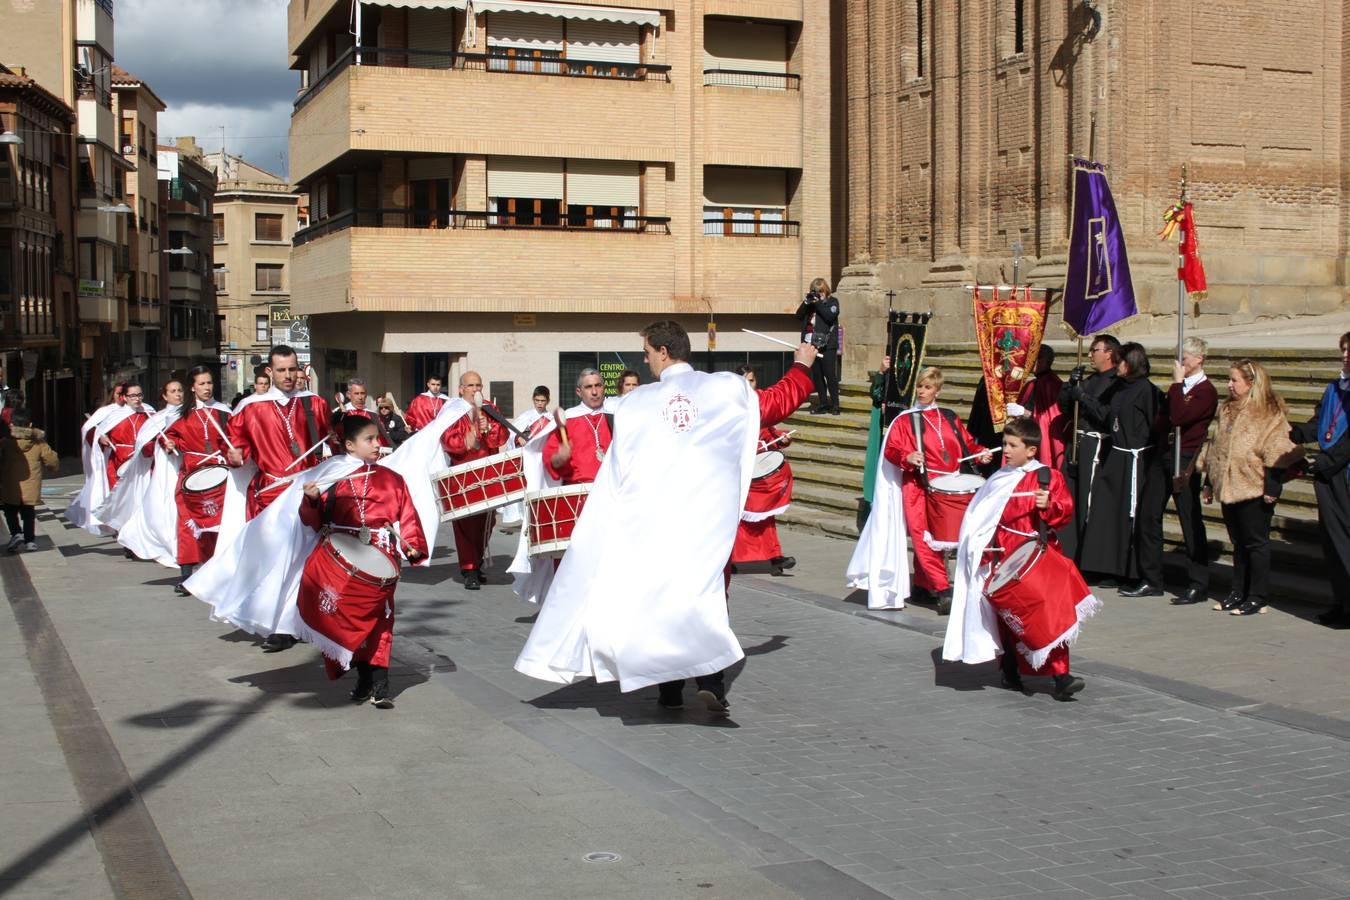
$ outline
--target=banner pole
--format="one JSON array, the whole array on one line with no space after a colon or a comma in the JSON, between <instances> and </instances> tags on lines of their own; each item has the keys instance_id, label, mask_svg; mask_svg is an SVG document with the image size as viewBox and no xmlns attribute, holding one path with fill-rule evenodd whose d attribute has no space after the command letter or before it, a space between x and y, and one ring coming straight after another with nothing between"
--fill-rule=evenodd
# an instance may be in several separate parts
<instances>
[{"instance_id":1,"label":"banner pole","mask_svg":"<svg viewBox=\"0 0 1350 900\"><path fill-rule=\"evenodd\" d=\"M1182 251L1186 238L1185 228L1183 216L1178 245L1177 290L1178 303L1176 360L1179 366L1182 360L1185 335L1185 312L1186 290L1183 274L1184 260ZM1174 472L1174 479L1182 475L1181 460L1181 429L1178 425L1174 430L1174 450L1173 454ZM1180 202L1184 208L1186 202L1188 165L1183 162L1181 181Z\"/></svg>"}]
</instances>

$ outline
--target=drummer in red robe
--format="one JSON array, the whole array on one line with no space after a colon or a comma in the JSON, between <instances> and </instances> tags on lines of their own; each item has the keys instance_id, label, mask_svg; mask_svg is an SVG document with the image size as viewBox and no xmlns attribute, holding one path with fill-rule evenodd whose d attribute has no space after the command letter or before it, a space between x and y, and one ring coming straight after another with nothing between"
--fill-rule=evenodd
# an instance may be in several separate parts
<instances>
[{"instance_id":1,"label":"drummer in red robe","mask_svg":"<svg viewBox=\"0 0 1350 900\"><path fill-rule=\"evenodd\" d=\"M476 372L470 371L461 375L459 382L459 396L475 407L476 413L460 418L443 433L441 439L442 448L450 457L452 466L481 459L500 452L508 443L510 435L506 427L500 423L500 413L493 419L484 410L496 408L482 399L483 378ZM457 554L466 590L480 590L482 572L494 515L492 511L456 519L452 522Z\"/></svg>"},{"instance_id":2,"label":"drummer in red robe","mask_svg":"<svg viewBox=\"0 0 1350 900\"><path fill-rule=\"evenodd\" d=\"M363 464L322 493L316 483L305 484L300 520L323 533L344 533L388 559L391 577L379 580L352 572L334 556L328 543L320 543L305 562L296 605L303 624L302 635L321 649L329 678L337 679L354 661L359 678L349 697L354 702L369 701L382 710L393 706L388 677L394 622L394 600L401 555L413 563L428 554L429 548L404 479L391 469L377 465L380 455L379 435L374 423L360 417L346 417L340 425L345 451Z\"/></svg>"},{"instance_id":3,"label":"drummer in red robe","mask_svg":"<svg viewBox=\"0 0 1350 900\"><path fill-rule=\"evenodd\" d=\"M349 378L347 389L348 400L340 409L336 417L359 416L371 421L376 425L381 448L392 449L392 443L383 424L379 419L378 410L371 409L367 406L368 396L368 388L364 379L357 377ZM336 449L341 450L339 434L335 434L333 440Z\"/></svg>"},{"instance_id":4,"label":"drummer in red robe","mask_svg":"<svg viewBox=\"0 0 1350 900\"><path fill-rule=\"evenodd\" d=\"M776 516L787 509L792 497L793 479L790 464L784 458L781 466L771 474L752 480L733 548L732 564L768 561L772 575L779 575L796 565L795 558L784 555L776 528ZM771 388L757 390L757 379L752 368L747 365L737 369L757 391L760 400L761 428L756 452L781 451L791 443L791 435L774 427L793 413L814 389L809 368L796 364Z\"/></svg>"},{"instance_id":5,"label":"drummer in red robe","mask_svg":"<svg viewBox=\"0 0 1350 900\"><path fill-rule=\"evenodd\" d=\"M1023 388L1019 395L1018 403L1028 414L1032 415L1040 428L1043 436L1040 461L1057 469L1062 469L1066 445L1065 434L1068 419L1057 403L1064 383L1052 370L1056 355L1053 347L1041 344L1034 370L1034 376Z\"/></svg>"},{"instance_id":6,"label":"drummer in red robe","mask_svg":"<svg viewBox=\"0 0 1350 900\"><path fill-rule=\"evenodd\" d=\"M187 373L189 390L179 419L166 429L161 440L167 451L179 453L182 459L180 477L175 495L178 517L177 561L183 578L174 590L181 596L189 595L182 585L198 565L210 558L214 551L225 500L226 484L225 479L208 491L186 492L184 484L192 473L210 466L224 473L226 444L225 439L231 408L214 400L214 386L211 368L199 365Z\"/></svg>"},{"instance_id":7,"label":"drummer in red robe","mask_svg":"<svg viewBox=\"0 0 1350 900\"><path fill-rule=\"evenodd\" d=\"M404 419L411 433L423 428L435 418L444 404L450 399L448 395L442 392L443 382L439 375L432 375L426 379L427 390L413 398L406 409Z\"/></svg>"},{"instance_id":8,"label":"drummer in red robe","mask_svg":"<svg viewBox=\"0 0 1350 900\"><path fill-rule=\"evenodd\" d=\"M301 371L296 352L290 346L278 345L271 349L267 369L273 387L266 392L245 397L236 408L227 433L231 446L226 452L228 466L239 467L249 458L259 468L247 490L247 517L251 520L280 495L283 489L271 487L279 480L320 462L322 457L321 444L331 430L329 409L323 399L306 390L297 389Z\"/></svg>"},{"instance_id":9,"label":"drummer in red robe","mask_svg":"<svg viewBox=\"0 0 1350 900\"><path fill-rule=\"evenodd\" d=\"M940 368L929 367L919 373L916 380L915 405L901 414L909 421L891 428L883 451L886 459L903 470L902 492L905 520L913 551L912 598L917 601L935 602L939 613L945 615L951 608L951 585L946 569L944 551L955 548L942 545L934 547L929 529L927 508L930 479L942 475L971 472L969 461L961 462L964 457L975 456L979 463L988 464L993 455L971 435L954 411L938 407L936 402L944 382ZM922 450L918 445L922 434Z\"/></svg>"},{"instance_id":10,"label":"drummer in red robe","mask_svg":"<svg viewBox=\"0 0 1350 900\"><path fill-rule=\"evenodd\" d=\"M134 454L137 434L150 416L143 404L144 391L142 387L134 383L125 383L123 399L126 406L134 412L110 429L99 438L100 443L109 453L107 461L108 481L109 491L116 486L118 479L118 471Z\"/></svg>"},{"instance_id":11,"label":"drummer in red robe","mask_svg":"<svg viewBox=\"0 0 1350 900\"><path fill-rule=\"evenodd\" d=\"M602 375L594 368L586 368L578 375L576 391L580 404L565 412L565 439L562 431L556 429L546 438L543 450L543 460L550 476L565 485L593 483L613 438L612 425L614 416L604 411L604 384Z\"/></svg>"}]
</instances>

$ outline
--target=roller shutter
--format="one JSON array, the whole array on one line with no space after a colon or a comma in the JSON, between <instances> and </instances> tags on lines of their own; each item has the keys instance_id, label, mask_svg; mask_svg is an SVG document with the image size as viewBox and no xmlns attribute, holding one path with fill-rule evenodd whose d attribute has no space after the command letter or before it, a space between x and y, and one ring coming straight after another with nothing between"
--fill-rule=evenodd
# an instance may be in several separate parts
<instances>
[{"instance_id":1,"label":"roller shutter","mask_svg":"<svg viewBox=\"0 0 1350 900\"><path fill-rule=\"evenodd\" d=\"M622 161L586 160L569 160L567 166L567 201L569 205L604 207L638 208L639 204L639 178L638 163Z\"/></svg>"},{"instance_id":2,"label":"roller shutter","mask_svg":"<svg viewBox=\"0 0 1350 900\"><path fill-rule=\"evenodd\" d=\"M559 52L563 51L563 19L551 16L514 12L494 12L487 15L487 42L490 47L511 48L526 50L542 50Z\"/></svg>"},{"instance_id":3,"label":"roller shutter","mask_svg":"<svg viewBox=\"0 0 1350 900\"><path fill-rule=\"evenodd\" d=\"M487 168L488 197L523 197L545 199L563 199L564 187L562 161L558 159L519 157L489 157Z\"/></svg>"},{"instance_id":4,"label":"roller shutter","mask_svg":"<svg viewBox=\"0 0 1350 900\"><path fill-rule=\"evenodd\" d=\"M640 63L639 29L635 25L609 22L576 20L567 22L567 57L571 60L635 64Z\"/></svg>"}]
</instances>

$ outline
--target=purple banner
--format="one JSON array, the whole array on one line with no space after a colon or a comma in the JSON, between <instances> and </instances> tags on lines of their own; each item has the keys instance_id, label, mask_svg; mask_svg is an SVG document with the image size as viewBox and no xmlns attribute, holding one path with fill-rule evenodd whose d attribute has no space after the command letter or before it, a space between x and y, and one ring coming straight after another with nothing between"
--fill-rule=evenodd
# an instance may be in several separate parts
<instances>
[{"instance_id":1,"label":"purple banner","mask_svg":"<svg viewBox=\"0 0 1350 900\"><path fill-rule=\"evenodd\" d=\"M1079 335L1090 335L1137 314L1123 233L1103 167L1099 163L1074 159L1074 187L1067 274L1064 291L1063 312L1065 322Z\"/></svg>"}]
</instances>

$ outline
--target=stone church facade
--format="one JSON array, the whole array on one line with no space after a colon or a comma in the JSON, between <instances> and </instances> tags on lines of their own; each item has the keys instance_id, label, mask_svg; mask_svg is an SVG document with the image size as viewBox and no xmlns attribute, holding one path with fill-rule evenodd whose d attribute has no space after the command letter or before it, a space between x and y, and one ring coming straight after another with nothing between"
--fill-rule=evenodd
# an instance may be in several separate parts
<instances>
[{"instance_id":1,"label":"stone church facade","mask_svg":"<svg viewBox=\"0 0 1350 900\"><path fill-rule=\"evenodd\" d=\"M1331 313L1346 309L1350 127L1342 58L1350 33L1343 3L1332 0L1218 0L1209 3L1145 0L846 0L843 15L836 19L836 158L846 161L836 180L838 290L846 308L846 378L856 379L879 357L889 290L897 309L934 311L934 340L972 340L969 282L1011 281L1017 244L1021 281L1060 289L1064 279L1071 193L1070 157L1090 151L1105 164L1124 225L1140 315L1119 330L1131 336L1176 329L1175 241L1165 245L1157 236L1163 212L1177 197L1184 163L1210 286L1209 299L1188 307L1188 328ZM1056 301L1047 338L1064 338Z\"/></svg>"}]
</instances>

